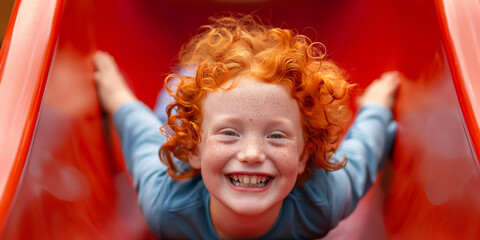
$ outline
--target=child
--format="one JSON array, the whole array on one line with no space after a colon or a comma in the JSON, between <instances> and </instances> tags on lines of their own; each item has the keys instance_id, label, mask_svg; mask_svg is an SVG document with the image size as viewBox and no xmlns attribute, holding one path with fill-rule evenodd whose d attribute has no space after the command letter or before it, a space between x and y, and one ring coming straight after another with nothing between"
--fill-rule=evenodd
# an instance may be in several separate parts
<instances>
[{"instance_id":1,"label":"child","mask_svg":"<svg viewBox=\"0 0 480 240\"><path fill-rule=\"evenodd\" d=\"M95 54L94 59L97 69L95 75L100 101L106 112L111 114L120 137L127 165L138 193L138 200L149 227L155 234L164 239L237 239L241 238L284 239L310 239L324 236L350 213L375 179L376 174L391 149L396 127L391 113L399 80L398 73L386 73L368 87L360 101L361 109L336 154L334 149L349 115L346 101L351 85L346 82L341 70L322 55L321 45L291 31L262 25L249 16L216 18L181 49L179 65L180 69L194 69L192 75L173 74L166 78L179 78L174 90L169 91L175 100L167 107L168 122L161 130L167 138L160 134L161 123L151 110L138 101L121 76L112 57L102 52Z\"/></svg>"}]
</instances>

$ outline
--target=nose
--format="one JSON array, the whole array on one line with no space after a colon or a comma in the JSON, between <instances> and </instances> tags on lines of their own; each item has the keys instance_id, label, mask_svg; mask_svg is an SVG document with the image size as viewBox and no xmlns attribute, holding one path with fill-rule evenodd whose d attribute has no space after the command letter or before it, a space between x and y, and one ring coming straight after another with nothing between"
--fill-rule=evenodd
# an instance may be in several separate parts
<instances>
[{"instance_id":1,"label":"nose","mask_svg":"<svg viewBox=\"0 0 480 240\"><path fill-rule=\"evenodd\" d=\"M266 157L262 150L262 144L260 144L256 142L251 142L246 144L246 145L237 155L238 160L242 162L245 162L249 164L263 163L264 162Z\"/></svg>"}]
</instances>

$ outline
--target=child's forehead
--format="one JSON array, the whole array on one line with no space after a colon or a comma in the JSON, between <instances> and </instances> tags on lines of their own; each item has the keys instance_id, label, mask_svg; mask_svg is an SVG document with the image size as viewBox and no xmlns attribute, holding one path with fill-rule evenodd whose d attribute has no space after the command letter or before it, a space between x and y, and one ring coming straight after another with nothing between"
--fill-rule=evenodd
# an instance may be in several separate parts
<instances>
[{"instance_id":1,"label":"child's forehead","mask_svg":"<svg viewBox=\"0 0 480 240\"><path fill-rule=\"evenodd\" d=\"M234 126L240 129L248 128L249 129L256 129L260 131L273 128L280 128L291 133L302 132L301 123L301 113L299 107L298 102L290 96L290 92L285 85L268 83L254 79L243 79L235 87L229 90L225 90L210 92L204 99L202 107L202 115L203 113L201 128L205 131L209 132L214 131L219 127Z\"/></svg>"},{"instance_id":2,"label":"child's forehead","mask_svg":"<svg viewBox=\"0 0 480 240\"><path fill-rule=\"evenodd\" d=\"M293 99L290 95L290 91L286 85L279 83L269 83L265 81L252 76L241 76L229 80L224 83L218 91L222 96L233 98L233 99L238 98L244 99L245 98L257 99L261 97L265 98L266 95L268 100L278 99L276 100L284 99Z\"/></svg>"},{"instance_id":3,"label":"child's forehead","mask_svg":"<svg viewBox=\"0 0 480 240\"><path fill-rule=\"evenodd\" d=\"M276 108L283 108L294 109L298 108L298 104L296 100L291 97L289 88L282 84L268 83L253 77L244 76L227 81L222 88L227 90L220 90L208 93L203 102L204 108L214 108L220 106L228 106L232 109L240 111L246 110L253 111L265 111L269 112Z\"/></svg>"}]
</instances>

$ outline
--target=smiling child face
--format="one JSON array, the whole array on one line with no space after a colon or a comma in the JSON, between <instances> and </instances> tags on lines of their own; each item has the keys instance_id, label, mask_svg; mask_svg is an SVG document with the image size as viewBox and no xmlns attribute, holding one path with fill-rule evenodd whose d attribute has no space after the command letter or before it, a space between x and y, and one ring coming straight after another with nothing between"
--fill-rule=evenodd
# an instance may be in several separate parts
<instances>
[{"instance_id":1,"label":"smiling child face","mask_svg":"<svg viewBox=\"0 0 480 240\"><path fill-rule=\"evenodd\" d=\"M307 154L302 157L304 142L299 110L297 101L291 97L288 89L283 85L265 83L245 75L234 89L226 91L211 92L204 100L203 107L202 138L195 151L191 152L189 157L190 163L194 168L200 169L204 183L210 193L210 207L220 206L235 214L252 216L280 210L283 199L287 196L294 186L298 175L304 171Z\"/></svg>"}]
</instances>

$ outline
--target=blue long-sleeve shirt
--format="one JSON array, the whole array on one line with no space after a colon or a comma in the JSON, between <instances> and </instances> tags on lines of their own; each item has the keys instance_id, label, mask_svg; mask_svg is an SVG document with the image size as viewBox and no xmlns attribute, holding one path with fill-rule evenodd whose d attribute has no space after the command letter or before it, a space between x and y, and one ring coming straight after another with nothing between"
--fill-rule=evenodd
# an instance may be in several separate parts
<instances>
[{"instance_id":1,"label":"blue long-sleeve shirt","mask_svg":"<svg viewBox=\"0 0 480 240\"><path fill-rule=\"evenodd\" d=\"M334 157L342 159L345 154L348 160L346 167L338 171L328 172L322 169L316 169L304 185L295 187L284 200L280 214L274 225L261 239L309 239L323 237L343 219L353 211L360 199L374 182L378 172L391 149L396 130L396 125L389 110L378 105L369 104L361 108ZM171 239L220 239L215 231L210 217L209 202L210 195L200 176L184 181L175 181L166 173L167 167L160 162L158 154L159 148L166 140L159 130L162 124L151 110L140 102L132 102L122 106L114 115L114 122L120 137L127 166L138 194L138 201L150 230L160 238Z\"/></svg>"}]
</instances>

